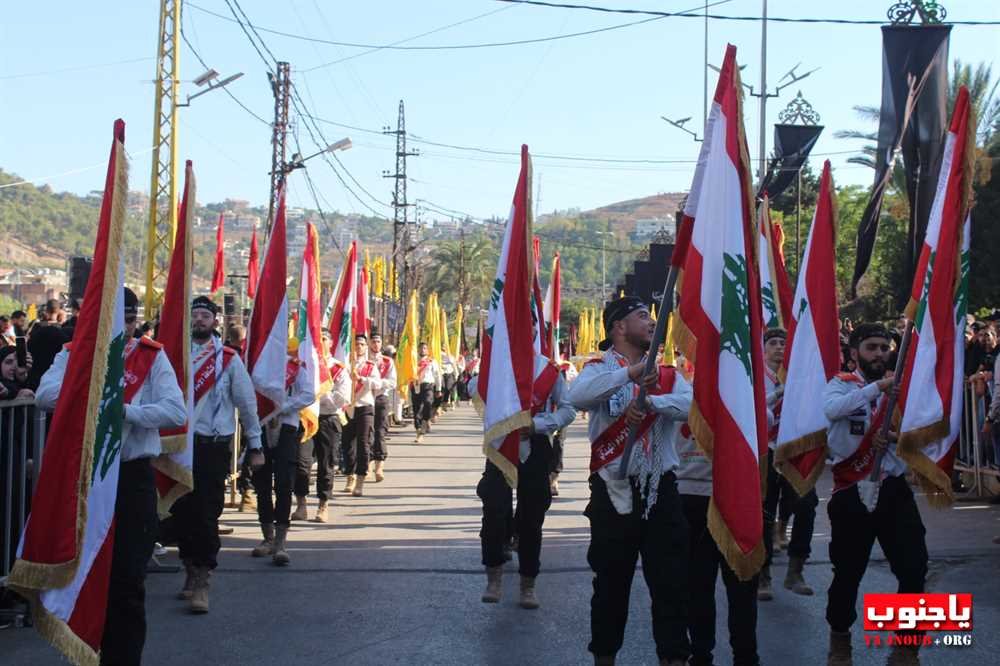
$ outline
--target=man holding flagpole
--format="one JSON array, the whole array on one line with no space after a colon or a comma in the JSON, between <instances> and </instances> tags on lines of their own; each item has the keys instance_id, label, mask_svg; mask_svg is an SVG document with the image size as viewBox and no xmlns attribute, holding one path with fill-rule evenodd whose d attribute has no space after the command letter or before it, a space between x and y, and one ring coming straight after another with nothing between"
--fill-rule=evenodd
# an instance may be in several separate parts
<instances>
[{"instance_id":1,"label":"man holding flagpole","mask_svg":"<svg viewBox=\"0 0 1000 666\"><path fill-rule=\"evenodd\" d=\"M375 392L374 419L374 432L372 450L372 458L375 463L374 471L375 481L380 482L384 480L384 465L388 455L389 416L392 402L391 398L396 388L397 376L394 360L391 356L382 353L382 338L380 334L375 333L371 336L370 357L375 364L380 378L380 383Z\"/></svg>"},{"instance_id":2,"label":"man holding flagpole","mask_svg":"<svg viewBox=\"0 0 1000 666\"><path fill-rule=\"evenodd\" d=\"M132 289L124 288L125 356L125 404L122 448L115 508L115 530L107 613L101 652L103 664L140 664L146 634L145 591L146 564L152 555L157 528L157 498L151 461L161 453L159 429L182 427L186 422L187 414L184 400L171 364L160 344L144 336L134 337L137 324L138 299ZM72 347L70 342L57 356L42 378L36 396L36 406L46 411L53 411L59 398Z\"/></svg>"},{"instance_id":3,"label":"man holding flagpole","mask_svg":"<svg viewBox=\"0 0 1000 666\"><path fill-rule=\"evenodd\" d=\"M198 615L209 611L209 574L218 566L217 556L221 546L218 533L218 521L225 504L225 481L230 469L234 433L236 428L235 416L238 409L250 467L255 468L264 464L255 393L249 374L236 352L224 346L215 332L219 307L205 295L193 299L191 310L192 365L194 376L194 426L193 491L177 500L173 508L173 516L177 523L179 555L188 570L188 577L179 597L190 601L190 610Z\"/></svg>"},{"instance_id":4,"label":"man holding flagpole","mask_svg":"<svg viewBox=\"0 0 1000 666\"><path fill-rule=\"evenodd\" d=\"M420 444L424 435L430 431L430 424L433 413L435 395L441 391L442 381L442 376L439 365L429 354L429 348L427 342L420 342L418 349L419 357L414 385L411 390L411 402L416 434L415 443Z\"/></svg>"},{"instance_id":5,"label":"man holding flagpole","mask_svg":"<svg viewBox=\"0 0 1000 666\"><path fill-rule=\"evenodd\" d=\"M343 436L344 442L343 450L345 454L343 464L347 477L344 491L356 497L362 497L371 455L371 441L374 425L375 391L381 387L381 378L376 364L368 358L367 336L363 333L355 335L354 356L351 373L353 384L353 397L351 411Z\"/></svg>"}]
</instances>

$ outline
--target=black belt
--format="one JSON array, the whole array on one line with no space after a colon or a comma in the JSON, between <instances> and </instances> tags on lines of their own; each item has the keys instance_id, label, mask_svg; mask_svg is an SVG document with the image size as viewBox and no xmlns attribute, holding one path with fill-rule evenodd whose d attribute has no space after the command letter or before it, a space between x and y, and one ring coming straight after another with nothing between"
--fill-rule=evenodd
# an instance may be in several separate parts
<instances>
[{"instance_id":1,"label":"black belt","mask_svg":"<svg viewBox=\"0 0 1000 666\"><path fill-rule=\"evenodd\" d=\"M214 436L195 434L195 441L198 443L222 443L231 441L234 435L222 435Z\"/></svg>"}]
</instances>

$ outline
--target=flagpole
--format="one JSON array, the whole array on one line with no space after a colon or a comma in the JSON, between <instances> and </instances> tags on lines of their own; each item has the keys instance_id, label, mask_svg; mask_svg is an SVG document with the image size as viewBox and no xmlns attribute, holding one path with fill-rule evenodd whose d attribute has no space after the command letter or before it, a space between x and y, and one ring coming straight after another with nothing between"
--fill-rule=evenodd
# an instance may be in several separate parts
<instances>
[{"instance_id":1,"label":"flagpole","mask_svg":"<svg viewBox=\"0 0 1000 666\"><path fill-rule=\"evenodd\" d=\"M892 417L898 398L896 390L901 383L907 355L914 327L914 320L908 320L898 351L892 385L891 385L884 419L880 429L880 437L883 442L887 440L892 421ZM886 448L877 451L872 470L865 485L859 488L862 499L870 512L874 510L878 495L878 486L882 463Z\"/></svg>"},{"instance_id":2,"label":"flagpole","mask_svg":"<svg viewBox=\"0 0 1000 666\"><path fill-rule=\"evenodd\" d=\"M670 266L665 287L661 299L660 306L652 340L647 355L643 372L643 378L656 371L657 356L660 344L665 342L667 322L674 308L674 293L678 271L676 266ZM627 478L628 468L632 451L637 439L638 431L636 425L629 428L629 436L623 451L618 477L621 481ZM640 406L645 404L647 392L645 384L640 382L640 390L637 402Z\"/></svg>"}]
</instances>

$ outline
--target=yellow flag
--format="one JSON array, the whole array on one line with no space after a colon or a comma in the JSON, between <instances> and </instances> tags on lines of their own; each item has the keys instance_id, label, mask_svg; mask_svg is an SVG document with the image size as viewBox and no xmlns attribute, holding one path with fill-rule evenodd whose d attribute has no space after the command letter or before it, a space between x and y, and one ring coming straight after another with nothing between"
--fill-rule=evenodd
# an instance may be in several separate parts
<instances>
[{"instance_id":1,"label":"yellow flag","mask_svg":"<svg viewBox=\"0 0 1000 666\"><path fill-rule=\"evenodd\" d=\"M588 313L586 307L580 311L578 329L577 355L584 355L589 353L589 337L590 329L588 321Z\"/></svg>"},{"instance_id":2,"label":"yellow flag","mask_svg":"<svg viewBox=\"0 0 1000 666\"><path fill-rule=\"evenodd\" d=\"M451 356L451 349L450 338L448 328L448 319L445 311L442 307L440 310L440 320L441 342L444 349L449 351L448 352Z\"/></svg>"},{"instance_id":3,"label":"yellow flag","mask_svg":"<svg viewBox=\"0 0 1000 666\"><path fill-rule=\"evenodd\" d=\"M592 351L599 351L597 345L604 337L605 330L603 316L603 309L599 316L599 321L597 318L598 316L595 308L594 316L595 320L595 325L593 337L593 347Z\"/></svg>"},{"instance_id":4,"label":"yellow flag","mask_svg":"<svg viewBox=\"0 0 1000 666\"><path fill-rule=\"evenodd\" d=\"M657 317L656 306L654 302L651 306L650 315L650 317L654 322L657 321Z\"/></svg>"},{"instance_id":5,"label":"yellow flag","mask_svg":"<svg viewBox=\"0 0 1000 666\"><path fill-rule=\"evenodd\" d=\"M676 360L674 354L673 338L672 334L673 324L673 317L668 315L662 360L662 364L671 366L676 365Z\"/></svg>"},{"instance_id":6,"label":"yellow flag","mask_svg":"<svg viewBox=\"0 0 1000 666\"><path fill-rule=\"evenodd\" d=\"M456 318L455 335L453 343L453 358L458 359L462 352L461 345L462 335L462 331L464 324L464 313L462 304L458 304Z\"/></svg>"},{"instance_id":7,"label":"yellow flag","mask_svg":"<svg viewBox=\"0 0 1000 666\"><path fill-rule=\"evenodd\" d=\"M405 401L409 399L409 384L416 380L419 360L418 350L419 338L419 295L415 289L411 294L404 325L400 338L396 356L397 376L397 386Z\"/></svg>"},{"instance_id":8,"label":"yellow flag","mask_svg":"<svg viewBox=\"0 0 1000 666\"><path fill-rule=\"evenodd\" d=\"M37 307L35 303L32 303L28 305L26 312L28 323L35 321L37 318Z\"/></svg>"}]
</instances>

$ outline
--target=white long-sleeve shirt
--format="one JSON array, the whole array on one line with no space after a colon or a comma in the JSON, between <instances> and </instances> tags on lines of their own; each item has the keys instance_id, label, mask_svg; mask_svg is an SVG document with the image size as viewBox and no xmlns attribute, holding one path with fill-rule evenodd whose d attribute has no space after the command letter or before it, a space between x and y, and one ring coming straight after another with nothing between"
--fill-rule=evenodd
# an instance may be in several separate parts
<instances>
[{"instance_id":1,"label":"white long-sleeve shirt","mask_svg":"<svg viewBox=\"0 0 1000 666\"><path fill-rule=\"evenodd\" d=\"M457 368L450 354L442 353L441 372L442 376L447 375L457 375Z\"/></svg>"},{"instance_id":2,"label":"white long-sleeve shirt","mask_svg":"<svg viewBox=\"0 0 1000 666\"><path fill-rule=\"evenodd\" d=\"M422 371L417 370L419 374L417 384L433 384L436 391L440 391L442 383L442 376L438 363L428 356L429 361Z\"/></svg>"},{"instance_id":3,"label":"white long-sleeve shirt","mask_svg":"<svg viewBox=\"0 0 1000 666\"><path fill-rule=\"evenodd\" d=\"M321 415L332 415L342 410L350 404L351 400L351 390L350 373L343 369L338 372L334 370L333 387L327 392L321 395L319 399L319 409Z\"/></svg>"},{"instance_id":4,"label":"white long-sleeve shirt","mask_svg":"<svg viewBox=\"0 0 1000 666\"><path fill-rule=\"evenodd\" d=\"M228 364L207 394L201 399L196 407L195 422L195 434L210 437L230 436L235 433L236 421L235 411L239 409L239 416L248 448L257 449L261 447L261 429L257 413L256 394L250 377L241 359L234 355ZM204 345L192 342L191 359L197 358ZM214 344L211 339L203 344Z\"/></svg>"},{"instance_id":5,"label":"white long-sleeve shirt","mask_svg":"<svg viewBox=\"0 0 1000 666\"><path fill-rule=\"evenodd\" d=\"M369 407L374 406L376 389L381 388L381 378L377 366L371 361L367 359L362 359L357 362L355 366L355 379L356 383L354 397L354 407ZM362 369L370 366L370 372L365 370L367 376L361 376Z\"/></svg>"},{"instance_id":6,"label":"white long-sleeve shirt","mask_svg":"<svg viewBox=\"0 0 1000 666\"><path fill-rule=\"evenodd\" d=\"M882 391L875 382L865 384L859 373L855 373L858 381L846 381L837 376L831 379L824 391L823 398L825 415L829 422L827 430L827 442L834 465L850 457L857 450L870 426L872 417L882 396ZM881 478L903 475L908 465L896 455L896 443L890 442L882 460L881 471Z\"/></svg>"},{"instance_id":7,"label":"white long-sleeve shirt","mask_svg":"<svg viewBox=\"0 0 1000 666\"><path fill-rule=\"evenodd\" d=\"M282 425L288 425L297 428L300 422L300 411L315 402L316 398L307 374L300 368L290 388L286 393L286 397L276 417L277 421Z\"/></svg>"},{"instance_id":8,"label":"white long-sleeve shirt","mask_svg":"<svg viewBox=\"0 0 1000 666\"><path fill-rule=\"evenodd\" d=\"M605 352L600 362L589 362L569 386L568 397L574 408L588 411L589 439L593 442L623 414L638 392L638 386L629 377L627 361L613 350ZM664 473L677 469L680 464L675 442L680 425L687 420L693 397L692 387L678 371L675 378L673 391L668 394L647 396L648 407L659 416L653 423L648 432L660 456L659 469ZM619 513L626 514L632 510L631 489L628 480L619 480L622 456L601 467L597 474L605 481L611 499ZM629 466L630 475L635 474L638 448L637 442ZM633 390L628 393L628 399L619 399L622 387L632 384Z\"/></svg>"},{"instance_id":9,"label":"white long-sleeve shirt","mask_svg":"<svg viewBox=\"0 0 1000 666\"><path fill-rule=\"evenodd\" d=\"M380 382L375 392L376 397L389 397L396 388L397 384L397 373L394 360L390 357L382 354L376 354L372 360L375 363L380 375Z\"/></svg>"},{"instance_id":10,"label":"white long-sleeve shirt","mask_svg":"<svg viewBox=\"0 0 1000 666\"><path fill-rule=\"evenodd\" d=\"M122 453L121 458L122 462L154 457L161 453L159 429L182 427L187 419L185 403L174 372L168 358L162 350L158 350L154 361L147 376L130 403L125 405ZM64 349L57 354L51 366L42 377L35 398L37 406L46 411L53 411L60 394L70 352Z\"/></svg>"}]
</instances>

